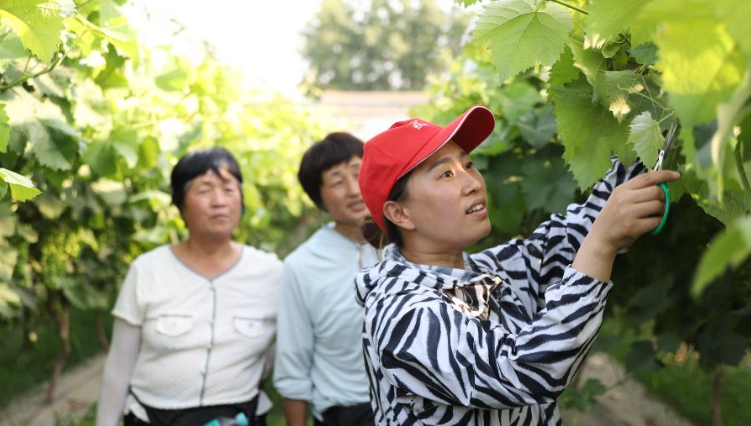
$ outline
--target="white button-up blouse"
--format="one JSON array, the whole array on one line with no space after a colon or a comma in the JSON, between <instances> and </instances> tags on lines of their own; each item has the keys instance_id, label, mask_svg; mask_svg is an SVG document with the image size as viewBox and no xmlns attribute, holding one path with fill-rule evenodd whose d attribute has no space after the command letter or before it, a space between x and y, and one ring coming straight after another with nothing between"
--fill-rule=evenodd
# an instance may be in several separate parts
<instances>
[{"instance_id":1,"label":"white button-up blouse","mask_svg":"<svg viewBox=\"0 0 751 426\"><path fill-rule=\"evenodd\" d=\"M142 345L131 380L131 391L146 405L166 409L176 409L247 401L258 395L266 354L275 333L279 286L282 264L275 255L245 245L239 261L223 275L210 280L193 271L176 257L169 246L162 246L137 258L131 265L112 314L132 325L142 327ZM126 411L133 411L138 415L140 411L132 396L126 404Z\"/></svg>"}]
</instances>

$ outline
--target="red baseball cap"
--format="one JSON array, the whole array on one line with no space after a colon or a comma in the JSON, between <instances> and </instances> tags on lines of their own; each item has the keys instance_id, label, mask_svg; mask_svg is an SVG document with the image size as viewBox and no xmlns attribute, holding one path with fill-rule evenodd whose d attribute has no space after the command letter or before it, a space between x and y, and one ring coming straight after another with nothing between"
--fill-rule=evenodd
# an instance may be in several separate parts
<instances>
[{"instance_id":1,"label":"red baseball cap","mask_svg":"<svg viewBox=\"0 0 751 426\"><path fill-rule=\"evenodd\" d=\"M485 140L493 131L495 123L494 114L484 106L477 105L472 107L448 125L444 127L419 119L411 119L394 123L389 129L375 136L364 145L364 152L358 179L362 197L372 216L374 221L381 229L385 230L383 207L390 193L397 181L445 145L448 141L452 140L469 153Z\"/></svg>"}]
</instances>

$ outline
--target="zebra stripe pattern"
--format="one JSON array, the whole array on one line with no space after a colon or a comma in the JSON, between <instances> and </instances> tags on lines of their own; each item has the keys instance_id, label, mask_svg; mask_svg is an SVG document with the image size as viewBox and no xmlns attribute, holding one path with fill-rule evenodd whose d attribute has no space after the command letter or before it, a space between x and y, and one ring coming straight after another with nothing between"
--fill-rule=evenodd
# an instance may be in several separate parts
<instances>
[{"instance_id":1,"label":"zebra stripe pattern","mask_svg":"<svg viewBox=\"0 0 751 426\"><path fill-rule=\"evenodd\" d=\"M584 275L570 266L586 234L614 188L646 170L641 163L626 168L614 158L613 167L595 186L585 203L568 207L565 215L555 215L539 226L528 239L520 239L465 257L465 271L411 264L392 246L384 252L385 260L360 274L356 280L358 302L365 306L363 330L363 349L369 377L372 407L377 425L483 425L561 425L556 399L571 381L591 347L600 327L607 295L612 285Z\"/></svg>"}]
</instances>

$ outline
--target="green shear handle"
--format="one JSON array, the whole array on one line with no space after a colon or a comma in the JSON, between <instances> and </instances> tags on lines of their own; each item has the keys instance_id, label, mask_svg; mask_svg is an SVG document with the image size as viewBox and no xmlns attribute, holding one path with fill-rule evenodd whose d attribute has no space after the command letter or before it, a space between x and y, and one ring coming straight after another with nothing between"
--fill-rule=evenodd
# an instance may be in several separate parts
<instances>
[{"instance_id":1,"label":"green shear handle","mask_svg":"<svg viewBox=\"0 0 751 426\"><path fill-rule=\"evenodd\" d=\"M668 154L675 137L677 127L677 123L674 122L669 129L662 149L658 153L658 158L653 170L654 171L662 170L665 158ZM665 197L665 209L661 220L659 224L651 233L651 235L657 235L662 231L666 223L669 214L671 201L669 186L665 183L661 183L657 185L663 190Z\"/></svg>"},{"instance_id":2,"label":"green shear handle","mask_svg":"<svg viewBox=\"0 0 751 426\"><path fill-rule=\"evenodd\" d=\"M656 235L660 233L664 227L667 221L670 208L670 191L668 185L664 183L657 184L663 191L665 195L665 209L661 220L658 226L652 231L651 230L651 235Z\"/></svg>"}]
</instances>

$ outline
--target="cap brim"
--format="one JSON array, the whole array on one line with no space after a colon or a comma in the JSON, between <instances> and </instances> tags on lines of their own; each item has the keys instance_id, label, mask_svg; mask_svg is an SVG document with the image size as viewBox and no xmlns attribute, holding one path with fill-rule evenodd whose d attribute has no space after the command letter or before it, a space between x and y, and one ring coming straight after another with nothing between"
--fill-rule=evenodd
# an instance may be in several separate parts
<instances>
[{"instance_id":1,"label":"cap brim","mask_svg":"<svg viewBox=\"0 0 751 426\"><path fill-rule=\"evenodd\" d=\"M491 134L495 126L495 119L493 113L485 107L477 104L469 109L430 139L415 155L407 168L401 173L399 177L404 176L439 150L448 142L452 140L468 153L472 152L479 145Z\"/></svg>"}]
</instances>

